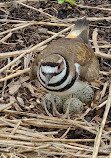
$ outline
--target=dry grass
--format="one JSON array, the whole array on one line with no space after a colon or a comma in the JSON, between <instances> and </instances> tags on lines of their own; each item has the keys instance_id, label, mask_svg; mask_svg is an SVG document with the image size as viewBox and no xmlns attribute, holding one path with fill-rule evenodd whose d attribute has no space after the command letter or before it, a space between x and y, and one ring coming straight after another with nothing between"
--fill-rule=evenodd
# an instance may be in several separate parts
<instances>
[{"instance_id":1,"label":"dry grass","mask_svg":"<svg viewBox=\"0 0 111 158\"><path fill-rule=\"evenodd\" d=\"M110 108L111 104L111 61L111 45L109 41L108 31L109 27L104 24L110 25L110 19L111 21L110 13L111 9L104 6L100 7L77 5L75 6L84 10L77 10L77 15L84 11L84 14L88 14L90 16L90 12L86 13L86 9L98 10L101 11L101 17L89 17L90 23L90 31L92 31L92 38L91 42L100 62L100 72L99 79L91 84L95 92L95 97L91 105L85 105L85 109L82 114L76 114L71 116L71 119L61 119L59 118L46 116L44 109L40 105L40 98L46 93L41 88L38 82L31 82L29 77L30 65L35 55L46 47L49 42L57 38L63 37L66 33L70 31L72 24L71 22L76 20L78 18L68 18L64 20L60 19L57 15L59 9L63 10L64 6L59 5L55 2L53 7L53 2L35 1L32 0L26 3L27 2L24 0L11 2L13 1L0 3L0 24L1 22L0 31L0 61L1 65L0 74L0 149L1 158L20 158L55 157L63 157L100 158L111 158L111 112ZM107 28L106 32L108 37L102 34L102 27L98 28L99 22L100 21ZM43 4L46 9L40 9ZM50 14L50 8L52 4L51 12ZM95 20L98 24L96 23L92 23ZM71 8L76 10L78 8ZM105 15L106 11L108 16Z\"/></svg>"}]
</instances>

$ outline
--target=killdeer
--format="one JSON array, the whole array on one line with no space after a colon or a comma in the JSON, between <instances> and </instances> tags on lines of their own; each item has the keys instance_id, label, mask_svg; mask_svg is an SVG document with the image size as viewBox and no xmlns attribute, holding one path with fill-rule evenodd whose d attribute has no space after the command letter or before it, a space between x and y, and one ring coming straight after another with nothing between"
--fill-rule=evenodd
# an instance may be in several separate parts
<instances>
[{"instance_id":1,"label":"killdeer","mask_svg":"<svg viewBox=\"0 0 111 158\"><path fill-rule=\"evenodd\" d=\"M62 96L69 95L77 91L82 89L86 86L88 82L93 80L97 78L99 73L99 64L97 58L94 53L89 42L89 36L88 38L89 29L89 25L88 27L89 21L84 18L83 19L77 20L75 23L74 27L71 31L67 36L66 38L61 38L51 43L37 56L32 64L31 69L31 78L34 79L38 78L38 79L40 83L45 89L45 90L54 95ZM56 109L54 105L53 106L53 112L57 110Z\"/></svg>"}]
</instances>

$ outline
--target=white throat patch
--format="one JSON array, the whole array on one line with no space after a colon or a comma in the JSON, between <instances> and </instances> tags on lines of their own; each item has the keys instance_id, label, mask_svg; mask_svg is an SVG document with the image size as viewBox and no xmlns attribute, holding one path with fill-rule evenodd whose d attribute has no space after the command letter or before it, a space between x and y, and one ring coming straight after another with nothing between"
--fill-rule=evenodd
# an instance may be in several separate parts
<instances>
[{"instance_id":1,"label":"white throat patch","mask_svg":"<svg viewBox=\"0 0 111 158\"><path fill-rule=\"evenodd\" d=\"M58 71L57 70L57 66L55 67L46 66L42 66L42 68L41 66L42 72L47 73L57 73Z\"/></svg>"},{"instance_id":2,"label":"white throat patch","mask_svg":"<svg viewBox=\"0 0 111 158\"><path fill-rule=\"evenodd\" d=\"M79 76L80 73L80 64L76 63L75 64L76 72L77 72Z\"/></svg>"}]
</instances>

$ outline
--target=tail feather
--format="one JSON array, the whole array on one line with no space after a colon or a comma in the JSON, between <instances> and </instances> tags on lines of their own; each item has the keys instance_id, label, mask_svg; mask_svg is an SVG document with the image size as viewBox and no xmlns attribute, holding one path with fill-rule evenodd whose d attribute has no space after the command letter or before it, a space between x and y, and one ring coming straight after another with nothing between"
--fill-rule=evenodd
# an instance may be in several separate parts
<instances>
[{"instance_id":1,"label":"tail feather","mask_svg":"<svg viewBox=\"0 0 111 158\"><path fill-rule=\"evenodd\" d=\"M75 29L80 30L84 30L88 29L89 21L85 18L81 19L80 19L75 22L75 25L74 30L77 30Z\"/></svg>"},{"instance_id":2,"label":"tail feather","mask_svg":"<svg viewBox=\"0 0 111 158\"><path fill-rule=\"evenodd\" d=\"M66 38L75 38L79 37L83 39L82 40L86 43L89 43L88 37L89 31L89 21L85 18L81 18L83 19L80 19L76 21L74 26L71 31L67 36Z\"/></svg>"}]
</instances>

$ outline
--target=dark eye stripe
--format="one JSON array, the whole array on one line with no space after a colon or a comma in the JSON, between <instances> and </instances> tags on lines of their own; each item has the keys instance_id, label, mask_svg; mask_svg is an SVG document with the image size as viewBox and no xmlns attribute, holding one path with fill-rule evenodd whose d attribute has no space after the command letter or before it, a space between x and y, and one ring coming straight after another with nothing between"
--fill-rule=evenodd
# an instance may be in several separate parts
<instances>
[{"instance_id":1,"label":"dark eye stripe","mask_svg":"<svg viewBox=\"0 0 111 158\"><path fill-rule=\"evenodd\" d=\"M61 71L57 73L50 73L51 76L56 76L61 73ZM47 74L48 73L42 72L42 73L45 77Z\"/></svg>"},{"instance_id":2,"label":"dark eye stripe","mask_svg":"<svg viewBox=\"0 0 111 158\"><path fill-rule=\"evenodd\" d=\"M47 66L54 67L58 66L58 63L47 62L45 63L45 62L40 64L43 66Z\"/></svg>"}]
</instances>

